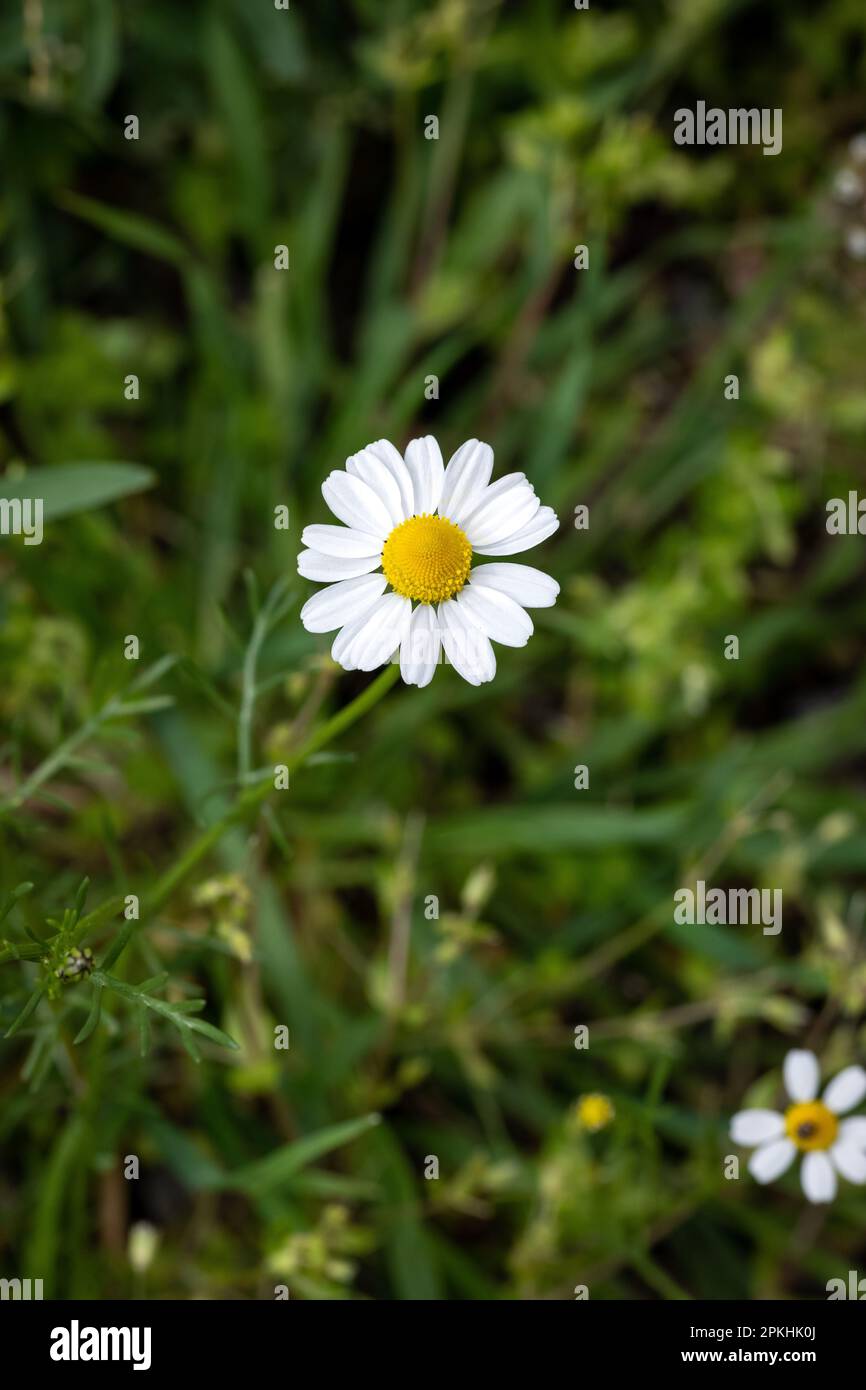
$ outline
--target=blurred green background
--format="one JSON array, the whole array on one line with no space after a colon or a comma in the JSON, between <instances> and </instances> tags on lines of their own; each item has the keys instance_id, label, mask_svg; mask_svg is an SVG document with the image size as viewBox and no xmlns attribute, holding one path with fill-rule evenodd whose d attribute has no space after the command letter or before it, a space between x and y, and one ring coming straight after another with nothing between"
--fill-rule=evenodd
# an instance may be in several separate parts
<instances>
[{"instance_id":1,"label":"blurred green background","mask_svg":"<svg viewBox=\"0 0 866 1390\"><path fill-rule=\"evenodd\" d=\"M17 1029L0 1050L0 1276L44 1278L46 1297L255 1298L445 1299L596 1299L825 1297L825 1282L863 1264L866 1193L845 1184L831 1209L807 1208L794 1171L770 1190L722 1176L730 1114L744 1102L775 1103L784 1051L810 1044L829 1072L866 1054L863 537L828 537L824 506L866 480L865 166L848 144L866 125L866 15L861 0L649 0L576 12L568 0L359 0L274 7L272 0L9 0L0 21L0 240L0 495L44 495L50 512L42 546L0 539L0 1023ZM433 433L447 456L470 435L494 446L497 474L521 468L563 519L558 536L525 559L557 575L563 592L524 651L500 649L496 682L474 690L444 666L426 691L398 687L256 814L237 813L239 706L252 691L251 767L287 761L311 728L363 691L371 677L343 674L297 616L312 587L294 575L301 527L327 517L320 481L369 440ZM673 926L673 892L696 880L784 890L784 928ZM783 108L784 149L675 147L673 110L696 103ZM55 983L38 959L74 937L124 988ZM581 1123L580 1096L607 1095L616 1117L596 1133ZM121 910L131 892L144 904L137 932ZM723 659L726 635L739 635L739 661Z\"/></svg>"}]
</instances>

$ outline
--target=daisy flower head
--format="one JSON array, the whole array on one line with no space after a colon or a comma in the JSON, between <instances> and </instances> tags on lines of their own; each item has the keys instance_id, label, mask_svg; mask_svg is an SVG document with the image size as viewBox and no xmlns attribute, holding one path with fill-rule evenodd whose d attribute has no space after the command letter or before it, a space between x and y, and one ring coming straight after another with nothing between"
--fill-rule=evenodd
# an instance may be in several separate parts
<instances>
[{"instance_id":1,"label":"daisy flower head","mask_svg":"<svg viewBox=\"0 0 866 1390\"><path fill-rule=\"evenodd\" d=\"M837 1192L837 1174L855 1184L866 1184L866 1116L843 1117L866 1097L866 1071L857 1065L844 1068L828 1085L818 1100L820 1073L818 1060L810 1050L792 1050L786 1056L783 1068L785 1087L791 1102L783 1113L766 1109L748 1109L735 1114L731 1123L731 1138L735 1143L755 1148L747 1167L758 1183L768 1184L786 1171L800 1151L804 1155L800 1179L805 1196L812 1203L832 1202Z\"/></svg>"},{"instance_id":2,"label":"daisy flower head","mask_svg":"<svg viewBox=\"0 0 866 1390\"><path fill-rule=\"evenodd\" d=\"M346 670L372 671L398 655L404 682L423 687L431 681L442 651L460 675L474 686L492 680L497 669L492 642L522 648L534 631L528 608L553 606L560 587L547 573L523 564L500 563L494 558L521 553L549 538L560 524L551 507L542 505L524 474L516 471L491 484L493 450L474 438L461 445L445 467L436 438L428 436L411 441L403 455L387 440L379 440L347 459L346 469L333 471L322 485L323 498L342 525L311 525L304 528L297 570L304 577L327 585L306 602L300 616L307 631L322 633L338 630L330 654ZM476 557L494 557L493 563L476 564Z\"/></svg>"}]
</instances>

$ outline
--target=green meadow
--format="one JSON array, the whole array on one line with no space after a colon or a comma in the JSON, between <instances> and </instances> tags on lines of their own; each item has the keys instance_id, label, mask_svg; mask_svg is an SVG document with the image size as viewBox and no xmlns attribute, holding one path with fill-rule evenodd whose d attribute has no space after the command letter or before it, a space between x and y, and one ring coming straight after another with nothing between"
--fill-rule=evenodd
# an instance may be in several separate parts
<instances>
[{"instance_id":1,"label":"green meadow","mask_svg":"<svg viewBox=\"0 0 866 1390\"><path fill-rule=\"evenodd\" d=\"M728 1130L741 1107L783 1108L782 1062L789 1049L813 1049L825 1076L866 1062L866 564L866 469L866 12L859 0L645 0L575 9L569 0L295 0L287 11L266 0L10 0L0 19L0 902L0 1277L42 1278L46 1298L109 1299L594 1300L825 1298L827 1281L865 1268L866 1188L842 1180L834 1203L809 1204L797 1168L762 1188ZM423 690L386 675L343 671L298 614L317 587L296 574L302 528L330 521L320 485L369 441L430 435L448 456L473 436L493 446L496 476L522 470L562 524L526 561L562 585L525 648L498 646L496 679L474 688L445 663ZM675 143L675 112L698 106L781 110L782 147ZM779 932L753 922L675 921L675 894L698 884L782 894ZM12 533L17 501L44 501L42 543Z\"/></svg>"}]
</instances>

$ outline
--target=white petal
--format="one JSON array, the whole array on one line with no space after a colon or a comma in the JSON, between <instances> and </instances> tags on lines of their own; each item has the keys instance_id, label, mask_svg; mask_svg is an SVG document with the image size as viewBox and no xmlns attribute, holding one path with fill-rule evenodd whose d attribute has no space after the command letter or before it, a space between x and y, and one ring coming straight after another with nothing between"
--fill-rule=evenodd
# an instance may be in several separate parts
<instances>
[{"instance_id":1,"label":"white petal","mask_svg":"<svg viewBox=\"0 0 866 1390\"><path fill-rule=\"evenodd\" d=\"M732 1117L730 1134L733 1142L738 1145L753 1146L764 1144L783 1135L785 1128L783 1115L768 1109L751 1109L739 1112Z\"/></svg>"},{"instance_id":2,"label":"white petal","mask_svg":"<svg viewBox=\"0 0 866 1390\"><path fill-rule=\"evenodd\" d=\"M561 588L556 581L540 570L522 564L492 563L476 567L470 572L469 583L472 587L489 587L506 594L516 602L527 608L553 606Z\"/></svg>"},{"instance_id":3,"label":"white petal","mask_svg":"<svg viewBox=\"0 0 866 1390\"><path fill-rule=\"evenodd\" d=\"M358 477L335 469L322 485L322 494L331 511L349 527L368 532L384 539L394 527L389 510L372 489Z\"/></svg>"},{"instance_id":4,"label":"white petal","mask_svg":"<svg viewBox=\"0 0 866 1390\"><path fill-rule=\"evenodd\" d=\"M832 1079L824 1093L823 1100L827 1107L836 1114L844 1114L860 1103L866 1093L866 1072L861 1066L849 1066Z\"/></svg>"},{"instance_id":5,"label":"white petal","mask_svg":"<svg viewBox=\"0 0 866 1390\"><path fill-rule=\"evenodd\" d=\"M307 550L298 554L298 572L305 578L319 582L330 583L367 574L379 567L380 560L378 556L355 558L344 558L323 554L319 551Z\"/></svg>"},{"instance_id":6,"label":"white petal","mask_svg":"<svg viewBox=\"0 0 866 1390\"><path fill-rule=\"evenodd\" d=\"M397 480L388 465L373 452L373 447L367 447L347 459L346 467L348 475L358 478L370 488L386 509L393 527L405 520L407 515Z\"/></svg>"},{"instance_id":7,"label":"white petal","mask_svg":"<svg viewBox=\"0 0 866 1390\"><path fill-rule=\"evenodd\" d=\"M444 650L453 667L470 684L479 685L493 679L496 669L495 655L488 638L474 623L469 622L453 600L448 600L439 604L437 609Z\"/></svg>"},{"instance_id":8,"label":"white petal","mask_svg":"<svg viewBox=\"0 0 866 1390\"><path fill-rule=\"evenodd\" d=\"M362 614L343 626L332 643L331 652L332 659L349 671L356 669L354 664L350 659L350 654L353 643L375 612L375 607ZM384 602L383 598L377 602Z\"/></svg>"},{"instance_id":9,"label":"white petal","mask_svg":"<svg viewBox=\"0 0 866 1390\"><path fill-rule=\"evenodd\" d=\"M820 1078L820 1068L815 1054L807 1050L793 1050L788 1052L784 1060L783 1069L785 1088L792 1101L801 1103L813 1100L817 1094Z\"/></svg>"},{"instance_id":10,"label":"white petal","mask_svg":"<svg viewBox=\"0 0 866 1390\"><path fill-rule=\"evenodd\" d=\"M493 452L490 446L472 438L463 444L450 459L444 474L442 492L439 504L439 514L460 525L460 516L467 515L481 498L481 494L489 481L493 467Z\"/></svg>"},{"instance_id":11,"label":"white petal","mask_svg":"<svg viewBox=\"0 0 866 1390\"><path fill-rule=\"evenodd\" d=\"M307 631L319 633L332 631L364 615L384 592L388 582L383 574L377 573L332 584L312 596L302 608L300 618Z\"/></svg>"},{"instance_id":12,"label":"white petal","mask_svg":"<svg viewBox=\"0 0 866 1390\"><path fill-rule=\"evenodd\" d=\"M371 533L360 531L344 526L322 525L311 525L304 528L301 538L303 545L327 555L354 558L381 555L383 541Z\"/></svg>"},{"instance_id":13,"label":"white petal","mask_svg":"<svg viewBox=\"0 0 866 1390\"><path fill-rule=\"evenodd\" d=\"M406 449L405 462L413 484L415 514L434 513L439 505L444 477L444 466L439 445L432 435L410 441Z\"/></svg>"},{"instance_id":14,"label":"white petal","mask_svg":"<svg viewBox=\"0 0 866 1390\"><path fill-rule=\"evenodd\" d=\"M748 1163L748 1169L757 1182L764 1184L771 1182L787 1170L796 1155L796 1147L790 1139L783 1138L768 1143L755 1150Z\"/></svg>"},{"instance_id":15,"label":"white petal","mask_svg":"<svg viewBox=\"0 0 866 1390\"><path fill-rule=\"evenodd\" d=\"M519 553L540 543L555 532L560 524L552 508L540 505L533 518L526 527L512 535L497 542L474 547L477 553L487 555L507 555Z\"/></svg>"},{"instance_id":16,"label":"white petal","mask_svg":"<svg viewBox=\"0 0 866 1390\"><path fill-rule=\"evenodd\" d=\"M402 519L406 519L415 514L416 509L412 477L403 458L394 445L387 440L381 439L368 446L368 451L384 462L397 483L401 498Z\"/></svg>"},{"instance_id":17,"label":"white petal","mask_svg":"<svg viewBox=\"0 0 866 1390\"><path fill-rule=\"evenodd\" d=\"M465 526L482 510L490 503L519 488L528 488L534 494L534 490L527 481L525 473L521 472L513 472L484 487L474 498L471 509L463 508L461 525Z\"/></svg>"},{"instance_id":18,"label":"white petal","mask_svg":"<svg viewBox=\"0 0 866 1390\"><path fill-rule=\"evenodd\" d=\"M838 1172L850 1182L860 1185L866 1183L866 1153L854 1143L842 1141L838 1141L830 1150L830 1156Z\"/></svg>"},{"instance_id":19,"label":"white petal","mask_svg":"<svg viewBox=\"0 0 866 1390\"><path fill-rule=\"evenodd\" d=\"M343 634L335 642L332 652L345 668L370 671L385 663L401 643L411 616L411 603L409 599L394 593L390 593L381 598L359 623L350 624L343 632L353 630L345 648L336 646ZM335 654L337 649L342 653L339 657Z\"/></svg>"},{"instance_id":20,"label":"white petal","mask_svg":"<svg viewBox=\"0 0 866 1390\"><path fill-rule=\"evenodd\" d=\"M481 629L489 638L507 646L520 647L525 646L534 629L532 620L523 608L506 595L494 590L475 589L467 585L456 597L455 602Z\"/></svg>"},{"instance_id":21,"label":"white petal","mask_svg":"<svg viewBox=\"0 0 866 1390\"><path fill-rule=\"evenodd\" d=\"M801 1182L804 1194L811 1203L824 1203L832 1201L837 1192L837 1180L833 1166L826 1152L813 1150L805 1155L801 1169Z\"/></svg>"},{"instance_id":22,"label":"white petal","mask_svg":"<svg viewBox=\"0 0 866 1390\"><path fill-rule=\"evenodd\" d=\"M866 1150L866 1116L857 1116L842 1121L839 1127L839 1141L847 1144L852 1143Z\"/></svg>"},{"instance_id":23,"label":"white petal","mask_svg":"<svg viewBox=\"0 0 866 1390\"><path fill-rule=\"evenodd\" d=\"M419 604L412 613L409 629L402 642L400 656L401 676L406 684L422 687L430 683L435 672L440 652L441 640L436 612L430 605Z\"/></svg>"},{"instance_id":24,"label":"white petal","mask_svg":"<svg viewBox=\"0 0 866 1390\"><path fill-rule=\"evenodd\" d=\"M497 543L526 528L540 508L540 501L529 483L520 480L520 475L509 475L487 489L479 505L460 522L473 548ZM511 477L518 479L516 483L509 482Z\"/></svg>"}]
</instances>

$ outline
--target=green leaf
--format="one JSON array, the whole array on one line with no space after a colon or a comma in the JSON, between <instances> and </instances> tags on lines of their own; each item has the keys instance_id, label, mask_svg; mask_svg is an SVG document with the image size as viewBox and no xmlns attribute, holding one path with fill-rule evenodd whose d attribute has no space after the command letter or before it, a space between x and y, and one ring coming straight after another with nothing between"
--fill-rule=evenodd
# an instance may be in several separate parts
<instances>
[{"instance_id":1,"label":"green leaf","mask_svg":"<svg viewBox=\"0 0 866 1390\"><path fill-rule=\"evenodd\" d=\"M207 1190L216 1191L222 1189L225 1183L224 1171L190 1139L186 1132L167 1121L161 1115L151 1114L145 1121L147 1129L158 1147L161 1156L167 1165L190 1190Z\"/></svg>"},{"instance_id":2,"label":"green leaf","mask_svg":"<svg viewBox=\"0 0 866 1390\"><path fill-rule=\"evenodd\" d=\"M139 924L137 919L131 919L126 922L109 948L100 965L102 972L108 972L124 950L137 929Z\"/></svg>"},{"instance_id":3,"label":"green leaf","mask_svg":"<svg viewBox=\"0 0 866 1390\"><path fill-rule=\"evenodd\" d=\"M421 1212L412 1169L403 1150L384 1126L376 1136L367 1164L380 1178L383 1197L393 1215L387 1222L386 1255L397 1296L403 1300L424 1301L442 1298L442 1290L435 1249L427 1234Z\"/></svg>"},{"instance_id":4,"label":"green leaf","mask_svg":"<svg viewBox=\"0 0 866 1390\"><path fill-rule=\"evenodd\" d=\"M41 1076L44 1072L46 1065L50 1065L52 1045L57 1039L53 1029L43 1028L35 1032L32 1044L21 1070L21 1077L23 1081L30 1083L30 1090L37 1089Z\"/></svg>"},{"instance_id":5,"label":"green leaf","mask_svg":"<svg viewBox=\"0 0 866 1390\"><path fill-rule=\"evenodd\" d=\"M61 1241L65 1228L63 1216L63 1199L74 1171L78 1153L85 1136L85 1127L81 1116L73 1113L59 1134L53 1151L45 1166L37 1191L36 1209L30 1223L30 1233L27 1247L25 1268L38 1270L45 1283L46 1292L53 1297Z\"/></svg>"},{"instance_id":6,"label":"green leaf","mask_svg":"<svg viewBox=\"0 0 866 1390\"><path fill-rule=\"evenodd\" d=\"M132 1003L141 1011L150 1010L167 1020L178 1030L183 1045L196 1062L201 1061L201 1054L191 1033L196 1032L231 1050L239 1050L239 1045L225 1033L205 1021L187 1017L187 1011L191 1006L189 1002L178 1004L154 997L148 991L163 985L169 977L165 974L153 977L137 986L131 985L98 969L90 976L94 983L110 990ZM147 1039L142 1034L142 1048ZM194 1001L193 1006L197 1006L199 1001Z\"/></svg>"},{"instance_id":7,"label":"green leaf","mask_svg":"<svg viewBox=\"0 0 866 1390\"><path fill-rule=\"evenodd\" d=\"M167 983L170 977L168 972L161 972L158 974L148 978L140 983L135 988L140 994L153 994Z\"/></svg>"},{"instance_id":8,"label":"green leaf","mask_svg":"<svg viewBox=\"0 0 866 1390\"><path fill-rule=\"evenodd\" d=\"M3 922L16 903L23 897L27 895L33 890L34 886L33 882L23 882L10 892L6 901L0 908L0 923Z\"/></svg>"},{"instance_id":9,"label":"green leaf","mask_svg":"<svg viewBox=\"0 0 866 1390\"><path fill-rule=\"evenodd\" d=\"M174 706L175 700L170 696L164 695L136 701L121 701L118 706L118 714L122 717L132 717L159 712Z\"/></svg>"},{"instance_id":10,"label":"green leaf","mask_svg":"<svg viewBox=\"0 0 866 1390\"><path fill-rule=\"evenodd\" d=\"M0 479L0 499L39 498L43 503L43 520L47 522L102 506L151 487L156 479L151 470L132 463L94 462L66 464L53 467L38 467L30 469L21 477Z\"/></svg>"},{"instance_id":11,"label":"green leaf","mask_svg":"<svg viewBox=\"0 0 866 1390\"><path fill-rule=\"evenodd\" d=\"M283 1186L297 1173L320 1157L350 1142L381 1122L381 1117L376 1112L328 1127L282 1147L266 1157L237 1170L228 1177L227 1185L245 1191L251 1195L260 1196Z\"/></svg>"},{"instance_id":12,"label":"green leaf","mask_svg":"<svg viewBox=\"0 0 866 1390\"><path fill-rule=\"evenodd\" d=\"M186 1018L187 1027L209 1038L220 1046L233 1050L240 1050L239 1044L226 1033L204 1020L193 1018ZM197 1005L203 1005L204 1001L191 1001Z\"/></svg>"},{"instance_id":13,"label":"green leaf","mask_svg":"<svg viewBox=\"0 0 866 1390\"><path fill-rule=\"evenodd\" d=\"M143 1059L149 1051L151 1034L150 1027L150 1019L145 1007L139 1006L137 1010L137 1019L139 1034L139 1054Z\"/></svg>"},{"instance_id":14,"label":"green leaf","mask_svg":"<svg viewBox=\"0 0 866 1390\"><path fill-rule=\"evenodd\" d=\"M63 208L93 225L113 239L134 249L182 268L191 264L190 254L183 242L170 231L142 216L109 206L87 197L70 192L61 195L58 200Z\"/></svg>"},{"instance_id":15,"label":"green leaf","mask_svg":"<svg viewBox=\"0 0 866 1390\"><path fill-rule=\"evenodd\" d=\"M39 984L30 996L24 1006L7 1031L5 1035L7 1039L15 1035L24 1025L34 1012L44 992L45 986L44 982Z\"/></svg>"},{"instance_id":16,"label":"green leaf","mask_svg":"<svg viewBox=\"0 0 866 1390\"><path fill-rule=\"evenodd\" d=\"M93 992L91 1006L86 1020L73 1040L76 1045L86 1040L95 1030L98 1025L101 1013L103 986L97 982L92 985Z\"/></svg>"},{"instance_id":17,"label":"green leaf","mask_svg":"<svg viewBox=\"0 0 866 1390\"><path fill-rule=\"evenodd\" d=\"M201 1061L201 1054L194 1040L186 1029L180 1028L180 1034L181 1042L193 1061L198 1065Z\"/></svg>"},{"instance_id":18,"label":"green leaf","mask_svg":"<svg viewBox=\"0 0 866 1390\"><path fill-rule=\"evenodd\" d=\"M147 668L131 683L129 690L138 692L149 688L163 678L178 662L178 657L170 653L160 658Z\"/></svg>"},{"instance_id":19,"label":"green leaf","mask_svg":"<svg viewBox=\"0 0 866 1390\"><path fill-rule=\"evenodd\" d=\"M598 805L576 807L566 804L503 806L451 817L431 827L428 833L428 843L441 853L455 852L468 856L482 854L494 856L523 851L546 854L569 849L595 850L627 845L665 846L676 841L687 820L686 814L679 805L632 809Z\"/></svg>"},{"instance_id":20,"label":"green leaf","mask_svg":"<svg viewBox=\"0 0 866 1390\"><path fill-rule=\"evenodd\" d=\"M79 74L77 94L82 104L96 108L109 91L116 77L120 58L119 28L114 6L111 0L91 0L91 22L86 31L84 60Z\"/></svg>"},{"instance_id":21,"label":"green leaf","mask_svg":"<svg viewBox=\"0 0 866 1390\"><path fill-rule=\"evenodd\" d=\"M226 24L212 11L205 33L204 48L216 104L221 110L234 153L240 192L236 206L254 244L267 217L269 198L269 172L265 149L259 93L244 53Z\"/></svg>"}]
</instances>

